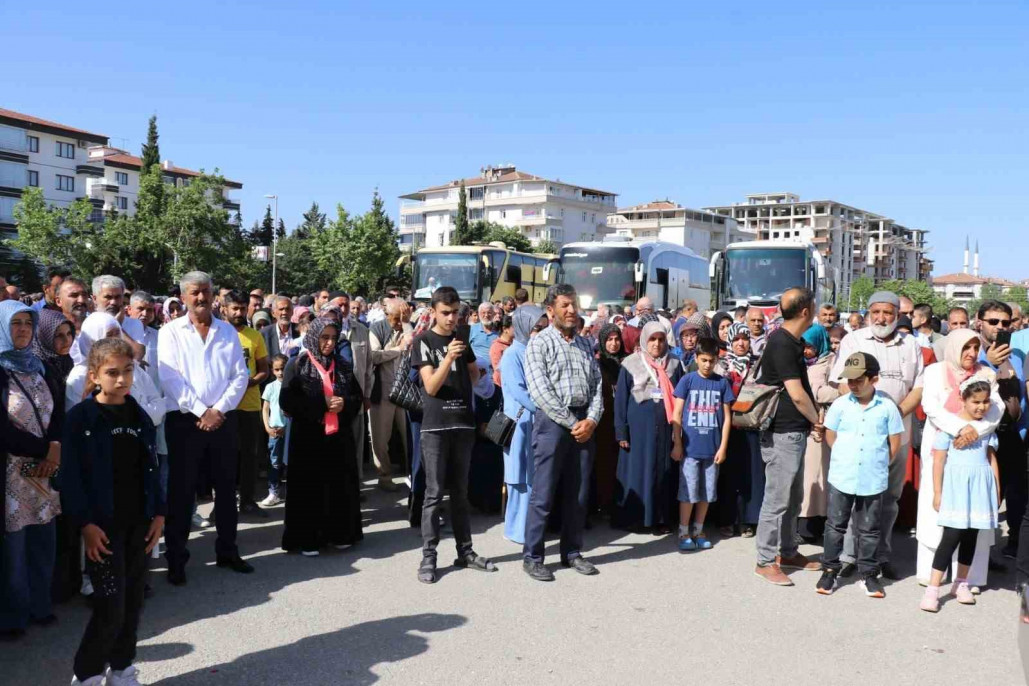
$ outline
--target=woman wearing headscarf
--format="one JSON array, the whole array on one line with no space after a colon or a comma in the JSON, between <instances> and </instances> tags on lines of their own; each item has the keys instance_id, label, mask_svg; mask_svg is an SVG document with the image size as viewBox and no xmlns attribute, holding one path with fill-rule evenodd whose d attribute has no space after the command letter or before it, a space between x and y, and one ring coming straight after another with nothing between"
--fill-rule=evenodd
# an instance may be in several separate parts
<instances>
[{"instance_id":1,"label":"woman wearing headscarf","mask_svg":"<svg viewBox=\"0 0 1029 686\"><path fill-rule=\"evenodd\" d=\"M918 513L916 535L918 541L916 574L919 582L924 586L929 582L933 558L942 535L942 528L936 524L937 513L933 507L934 486L933 481L933 446L938 432L942 431L955 437L955 441L966 439L972 442L995 431L1004 414L1004 405L999 394L994 372L978 363L981 343L979 335L970 329L955 329L944 340L944 360L925 368L922 405L927 417L922 436L921 457L921 481L918 494ZM981 421L969 422L958 417L962 407L960 386L973 377L990 382L992 388L990 409ZM968 577L968 582L974 593L987 582L989 551L994 541L994 531L983 530L979 534L974 558Z\"/></svg>"},{"instance_id":2,"label":"woman wearing headscarf","mask_svg":"<svg viewBox=\"0 0 1029 686\"><path fill-rule=\"evenodd\" d=\"M506 500L504 523L504 538L519 544L524 544L526 522L531 491L534 462L532 444L532 429L536 406L528 392L524 366L524 358L527 345L531 337L547 326L547 318L543 310L534 305L523 305L515 310L513 315L514 341L501 357L500 367L504 385L503 403L505 415L514 421L515 425L510 444L503 453Z\"/></svg>"},{"instance_id":3,"label":"woman wearing headscarf","mask_svg":"<svg viewBox=\"0 0 1029 686\"><path fill-rule=\"evenodd\" d=\"M468 502L481 512L488 514L500 513L503 485L504 465L501 447L485 437L485 429L495 411L503 407L503 394L498 386L494 384L491 372L491 361L482 355L476 358L479 377L473 384L473 411L475 424L477 428L469 467L468 482Z\"/></svg>"},{"instance_id":4,"label":"woman wearing headscarf","mask_svg":"<svg viewBox=\"0 0 1029 686\"><path fill-rule=\"evenodd\" d=\"M0 301L0 443L5 453L4 476L4 525L0 548L0 638L13 639L23 634L30 621L42 624L52 624L52 582L55 560L55 517L61 512L59 494L52 486L51 479L59 469L61 454L60 445L64 414L59 380L32 351L32 343L37 334L38 313L17 301Z\"/></svg>"},{"instance_id":5,"label":"woman wearing headscarf","mask_svg":"<svg viewBox=\"0 0 1029 686\"><path fill-rule=\"evenodd\" d=\"M122 331L117 319L105 312L94 312L85 319L73 346L73 350L82 361L73 367L67 378L65 392L65 410L67 411L97 390L88 380L88 357L94 343L104 338L121 336ZM166 409L166 401L149 376L136 361L130 394L147 413L156 427L162 423Z\"/></svg>"},{"instance_id":6,"label":"woman wearing headscarf","mask_svg":"<svg viewBox=\"0 0 1029 686\"><path fill-rule=\"evenodd\" d=\"M641 337L642 333L641 329L630 325L626 325L621 329L622 333L623 348L627 356L634 353L641 344Z\"/></svg>"},{"instance_id":7,"label":"woman wearing headscarf","mask_svg":"<svg viewBox=\"0 0 1029 686\"><path fill-rule=\"evenodd\" d=\"M658 320L644 325L638 351L623 360L614 400L616 437L620 448L614 509L611 525L621 528L634 529L641 527L653 528L656 533L669 531L677 520L677 500L678 470L671 458L674 388L682 374L678 359L670 355L663 326Z\"/></svg>"},{"instance_id":8,"label":"woman wearing headscarf","mask_svg":"<svg viewBox=\"0 0 1029 686\"><path fill-rule=\"evenodd\" d=\"M797 530L799 536L809 542L814 542L822 536L827 513L828 485L827 480L831 450L825 441L816 440L816 432L811 432L807 439L804 462L803 482L804 494L799 516ZM830 374L836 359L836 354L832 352L831 341L827 330L816 321L802 336L808 379L819 415L823 416L830 406L842 393L830 383Z\"/></svg>"},{"instance_id":9,"label":"woman wearing headscarf","mask_svg":"<svg viewBox=\"0 0 1029 686\"><path fill-rule=\"evenodd\" d=\"M598 360L602 375L602 389L604 401L604 410L600 421L595 431L595 452L593 476L594 482L593 486L594 504L590 511L598 509L605 514L610 512L614 497L619 454L619 448L615 433L614 394L618 382L622 361L626 356L621 331L616 324L606 324L598 331Z\"/></svg>"},{"instance_id":10,"label":"woman wearing headscarf","mask_svg":"<svg viewBox=\"0 0 1029 686\"><path fill-rule=\"evenodd\" d=\"M729 328L734 322L732 314L722 311L718 311L712 318L710 325L712 336L717 342L721 351L727 350L729 341L728 334Z\"/></svg>"},{"instance_id":11,"label":"woman wearing headscarf","mask_svg":"<svg viewBox=\"0 0 1029 686\"><path fill-rule=\"evenodd\" d=\"M409 525L415 529L421 526L423 500L426 487L424 470L422 466L420 446L421 424L423 416L420 410L416 411L408 410L409 437L408 444L411 452L408 456L408 462L411 466L411 487L408 504L409 512ZM412 338L418 337L433 326L433 309L424 306L415 316L413 326ZM409 372L409 378L417 387L421 388L421 378L416 368L411 368Z\"/></svg>"},{"instance_id":12,"label":"woman wearing headscarf","mask_svg":"<svg viewBox=\"0 0 1029 686\"><path fill-rule=\"evenodd\" d=\"M169 297L162 303L162 322L166 324L180 317L184 314L184 308L180 299L176 297Z\"/></svg>"},{"instance_id":13,"label":"woman wearing headscarf","mask_svg":"<svg viewBox=\"0 0 1029 686\"><path fill-rule=\"evenodd\" d=\"M319 555L319 550L328 544L342 550L363 539L356 452L351 430L352 420L359 408L360 392L350 364L335 353L340 332L339 325L328 319L320 318L311 323L307 333L303 352L287 364L280 393L280 407L293 419L290 433L289 494L286 503L282 548L289 552L299 552L308 557Z\"/></svg>"},{"instance_id":14,"label":"woman wearing headscarf","mask_svg":"<svg viewBox=\"0 0 1029 686\"><path fill-rule=\"evenodd\" d=\"M59 389L63 387L74 364L69 353L75 337L74 325L61 312L44 308L38 311L39 322L36 336L33 341L33 351L59 384ZM80 589L82 578L80 563L80 536L79 527L62 513L56 517L56 554L51 596L55 602L63 602L74 596Z\"/></svg>"}]
</instances>

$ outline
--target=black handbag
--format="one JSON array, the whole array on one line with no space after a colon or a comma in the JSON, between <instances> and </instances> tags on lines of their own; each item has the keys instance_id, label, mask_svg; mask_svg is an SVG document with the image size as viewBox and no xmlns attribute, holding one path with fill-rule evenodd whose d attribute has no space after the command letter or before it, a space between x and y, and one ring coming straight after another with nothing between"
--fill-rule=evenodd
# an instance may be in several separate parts
<instances>
[{"instance_id":1,"label":"black handbag","mask_svg":"<svg viewBox=\"0 0 1029 686\"><path fill-rule=\"evenodd\" d=\"M514 429L525 408L520 408L514 420L508 417L501 408L495 411L485 429L484 434L487 439L499 446L503 448L509 448L513 435Z\"/></svg>"},{"instance_id":2,"label":"black handbag","mask_svg":"<svg viewBox=\"0 0 1029 686\"><path fill-rule=\"evenodd\" d=\"M411 356L410 351L404 351L397 362L393 384L388 397L390 402L410 412L421 412L423 408L421 392L415 381L411 379Z\"/></svg>"}]
</instances>

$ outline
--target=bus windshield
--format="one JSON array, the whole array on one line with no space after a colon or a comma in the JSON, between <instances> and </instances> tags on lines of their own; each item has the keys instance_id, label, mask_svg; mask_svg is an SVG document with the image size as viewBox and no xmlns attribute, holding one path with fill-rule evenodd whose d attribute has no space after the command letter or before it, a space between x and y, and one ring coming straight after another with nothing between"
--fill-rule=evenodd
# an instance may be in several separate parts
<instances>
[{"instance_id":1,"label":"bus windshield","mask_svg":"<svg viewBox=\"0 0 1029 686\"><path fill-rule=\"evenodd\" d=\"M636 289L634 277L634 267L639 258L639 249L631 247L574 247L561 252L558 282L571 284L576 290L581 308L590 310L594 309L600 304L628 304L635 301Z\"/></svg>"},{"instance_id":2,"label":"bus windshield","mask_svg":"<svg viewBox=\"0 0 1029 686\"><path fill-rule=\"evenodd\" d=\"M475 253L419 253L415 261L414 272L414 298L427 300L431 298L433 292L440 286L450 286L456 289L463 300L476 301L479 294L477 286L479 271L479 255Z\"/></svg>"},{"instance_id":3,"label":"bus windshield","mask_svg":"<svg viewBox=\"0 0 1029 686\"><path fill-rule=\"evenodd\" d=\"M745 300L753 302L767 301L776 302L787 288L807 285L807 252L804 248L792 249L750 249L741 248L727 250L726 265L727 272L725 290L726 300Z\"/></svg>"}]
</instances>

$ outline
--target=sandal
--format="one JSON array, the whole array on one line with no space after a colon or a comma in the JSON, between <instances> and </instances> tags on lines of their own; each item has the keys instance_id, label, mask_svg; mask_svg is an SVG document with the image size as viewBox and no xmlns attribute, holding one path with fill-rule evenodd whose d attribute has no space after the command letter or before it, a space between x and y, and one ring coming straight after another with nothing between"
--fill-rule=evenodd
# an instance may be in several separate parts
<instances>
[{"instance_id":1,"label":"sandal","mask_svg":"<svg viewBox=\"0 0 1029 686\"><path fill-rule=\"evenodd\" d=\"M497 568L491 560L482 556L478 555L473 552L469 552L459 557L454 561L454 566L460 568L470 568L488 572L496 572Z\"/></svg>"},{"instance_id":2,"label":"sandal","mask_svg":"<svg viewBox=\"0 0 1029 686\"><path fill-rule=\"evenodd\" d=\"M755 535L755 528L748 526L742 528L741 538L753 538Z\"/></svg>"},{"instance_id":3,"label":"sandal","mask_svg":"<svg viewBox=\"0 0 1029 686\"><path fill-rule=\"evenodd\" d=\"M419 582L427 584L432 584L436 582L436 563L435 559L426 557L422 561L418 569L417 577Z\"/></svg>"}]
</instances>

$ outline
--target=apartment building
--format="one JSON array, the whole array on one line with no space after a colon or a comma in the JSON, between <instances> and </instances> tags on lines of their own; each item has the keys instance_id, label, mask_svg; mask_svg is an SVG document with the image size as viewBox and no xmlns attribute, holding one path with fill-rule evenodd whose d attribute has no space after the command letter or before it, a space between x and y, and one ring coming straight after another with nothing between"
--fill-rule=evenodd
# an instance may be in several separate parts
<instances>
[{"instance_id":1,"label":"apartment building","mask_svg":"<svg viewBox=\"0 0 1029 686\"><path fill-rule=\"evenodd\" d=\"M737 220L732 217L708 211L691 209L665 199L619 209L607 217L607 227L610 233L638 240L652 239L670 242L690 248L699 255L709 259L714 252L723 250L728 243L755 239L754 235L741 229Z\"/></svg>"},{"instance_id":2,"label":"apartment building","mask_svg":"<svg viewBox=\"0 0 1029 686\"><path fill-rule=\"evenodd\" d=\"M549 240L559 246L567 242L594 240L605 233L607 216L616 209L616 194L575 185L557 179L551 180L518 170L514 165L500 165L481 168L479 176L463 179L466 190L469 222L482 219L520 230L534 245ZM413 246L434 247L449 245L457 216L459 190L463 180L455 180L445 184L431 187L400 196L400 248L409 251Z\"/></svg>"},{"instance_id":3,"label":"apartment building","mask_svg":"<svg viewBox=\"0 0 1029 686\"><path fill-rule=\"evenodd\" d=\"M747 194L744 201L726 206L711 206L703 209L737 220L742 231L753 234L756 240L780 240L795 239L809 241L819 248L826 260L842 297L848 298L853 281L863 276L873 278L877 283L892 279L930 279L933 261L927 257L926 230L905 227L882 215L831 200L801 200L799 195L791 193Z\"/></svg>"},{"instance_id":4,"label":"apartment building","mask_svg":"<svg viewBox=\"0 0 1029 686\"><path fill-rule=\"evenodd\" d=\"M106 145L89 147L88 153L91 164L96 171L87 181L86 191L91 202L102 201L103 211L116 210L121 213L134 214L139 190L140 171L142 166L142 159L126 151ZM171 161L165 160L161 162L161 175L166 184L182 187L189 184L192 179L201 175L198 171L175 166ZM242 183L225 178L225 183L222 189L223 208L230 212L230 219L241 209L239 201L231 192L242 189Z\"/></svg>"},{"instance_id":5,"label":"apartment building","mask_svg":"<svg viewBox=\"0 0 1029 686\"><path fill-rule=\"evenodd\" d=\"M80 129L5 109L0 109L0 231L15 231L14 209L26 187L39 187L48 203L58 206L66 206L81 198L87 198L94 208L93 219L101 221L105 213L114 210L131 215L135 212L135 203L138 192L141 160L125 151L110 147L108 136ZM161 164L166 183L184 185L201 172L174 166L171 162L166 161ZM243 188L241 183L227 180L223 192L225 209L233 213L239 210L239 202L231 196L231 190Z\"/></svg>"},{"instance_id":6,"label":"apartment building","mask_svg":"<svg viewBox=\"0 0 1029 686\"><path fill-rule=\"evenodd\" d=\"M95 171L89 163L88 149L91 145L106 144L109 138L105 135L79 129L0 108L0 230L14 230L14 206L19 202L24 187L40 187L47 202L59 206L67 206L86 194L86 180Z\"/></svg>"}]
</instances>

